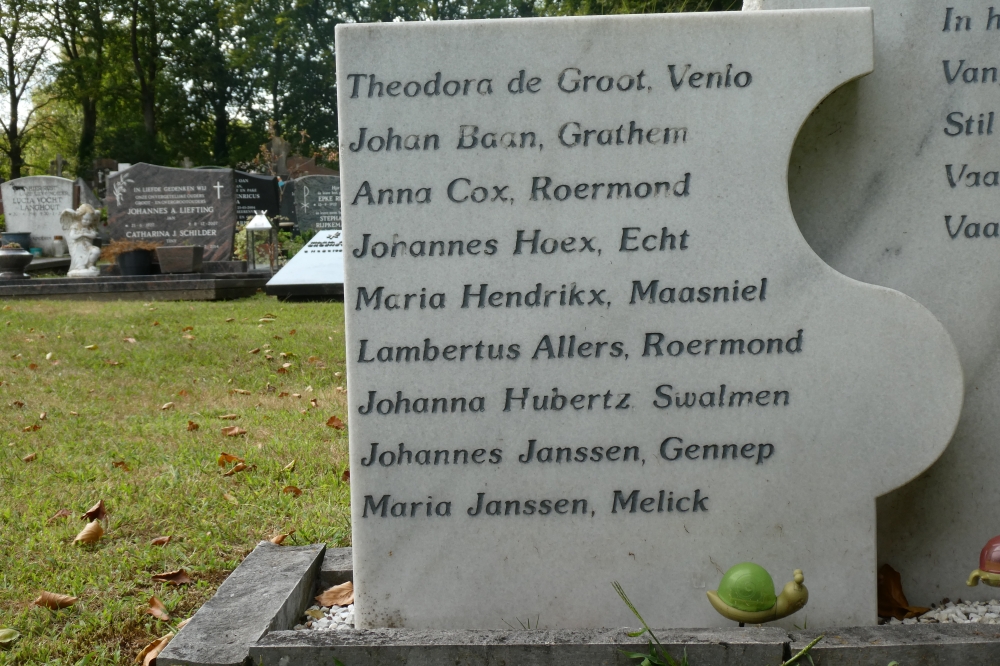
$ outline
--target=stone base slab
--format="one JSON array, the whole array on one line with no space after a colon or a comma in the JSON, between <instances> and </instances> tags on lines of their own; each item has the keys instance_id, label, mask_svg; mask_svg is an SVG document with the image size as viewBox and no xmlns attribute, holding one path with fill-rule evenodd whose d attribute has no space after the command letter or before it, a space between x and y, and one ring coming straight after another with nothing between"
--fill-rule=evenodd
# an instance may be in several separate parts
<instances>
[{"instance_id":1,"label":"stone base slab","mask_svg":"<svg viewBox=\"0 0 1000 666\"><path fill-rule=\"evenodd\" d=\"M442 666L622 666L639 663L624 656L622 650L639 652L647 648L646 637L630 638L625 629L510 631L429 631L402 629L339 631L292 631L318 592L353 579L352 549L324 549L322 545L280 548L264 541L249 555L157 659L160 666ZM886 666L894 660L901 666L995 666L1000 664L1000 626L923 624L840 628L791 632L775 627L656 631L670 655L678 661L686 652L691 666L778 666L820 635L826 636L810 652L814 666Z\"/></svg>"},{"instance_id":2,"label":"stone base slab","mask_svg":"<svg viewBox=\"0 0 1000 666\"><path fill-rule=\"evenodd\" d=\"M252 296L264 287L269 278L245 273L231 274L203 274L175 274L144 276L126 276L82 278L51 278L12 280L0 280L0 299L112 300L228 300Z\"/></svg>"}]
</instances>

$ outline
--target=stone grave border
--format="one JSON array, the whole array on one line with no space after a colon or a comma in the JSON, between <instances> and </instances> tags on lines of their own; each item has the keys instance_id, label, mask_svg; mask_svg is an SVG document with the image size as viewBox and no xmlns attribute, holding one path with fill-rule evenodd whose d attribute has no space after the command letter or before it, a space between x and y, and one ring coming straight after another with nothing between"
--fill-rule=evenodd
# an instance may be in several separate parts
<instances>
[{"instance_id":1,"label":"stone grave border","mask_svg":"<svg viewBox=\"0 0 1000 666\"><path fill-rule=\"evenodd\" d=\"M81 278L49 278L0 280L0 299L92 300L97 301L120 300L229 300L249 297L264 289L269 276L246 273L222 274L192 273L143 276L105 276Z\"/></svg>"},{"instance_id":2,"label":"stone grave border","mask_svg":"<svg viewBox=\"0 0 1000 666\"><path fill-rule=\"evenodd\" d=\"M620 654L620 649L644 649L643 638L629 638L625 629L513 631L438 631L395 629L307 632L291 630L319 591L353 579L352 548L328 549L322 544L290 548L261 542L156 659L159 666L334 666L339 663L345 666L440 666L448 663L457 666L623 666L636 663ZM811 651L814 666L885 666L894 660L905 666L991 666L1000 663L1000 626L923 624L871 626L787 632L777 627L688 630L665 630L657 634L676 659L686 650L691 666L777 666L822 633L826 637Z\"/></svg>"}]
</instances>

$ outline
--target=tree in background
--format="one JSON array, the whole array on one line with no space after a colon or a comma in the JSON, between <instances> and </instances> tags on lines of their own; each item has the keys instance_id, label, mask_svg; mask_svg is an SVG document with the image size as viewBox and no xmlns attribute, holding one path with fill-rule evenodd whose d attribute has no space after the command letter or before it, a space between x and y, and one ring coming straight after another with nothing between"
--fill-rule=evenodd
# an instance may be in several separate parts
<instances>
[{"instance_id":1,"label":"tree in background","mask_svg":"<svg viewBox=\"0 0 1000 666\"><path fill-rule=\"evenodd\" d=\"M48 25L49 33L59 48L61 59L56 65L56 84L51 92L59 99L69 101L80 109L79 136L76 151L76 174L90 180L98 126L98 106L104 92L103 77L108 26L106 19L108 0L53 0L49 6Z\"/></svg>"},{"instance_id":2,"label":"tree in background","mask_svg":"<svg viewBox=\"0 0 1000 666\"><path fill-rule=\"evenodd\" d=\"M292 150L335 167L337 157L336 62L334 27L341 22L377 22L723 10L738 9L742 0L0 0L0 65L4 66L1 88L7 108L0 104L0 176L22 176L30 139L30 170L42 173L58 151L71 158L65 171L89 177L94 157L112 157L124 162L143 161L178 166L186 157L201 165L242 166L261 164L261 147L275 131L291 143ZM45 55L58 55L51 67L46 67ZM43 48L49 38L57 49Z\"/></svg>"},{"instance_id":3,"label":"tree in background","mask_svg":"<svg viewBox=\"0 0 1000 666\"><path fill-rule=\"evenodd\" d=\"M0 128L3 132L3 139L0 143L0 152L8 159L10 177L20 177L24 162L24 152L29 142L40 105L34 105L25 113L23 107L32 86L39 83L49 42L47 30L40 6L33 0L0 0L0 65L3 71L0 86L6 108L0 114Z\"/></svg>"}]
</instances>

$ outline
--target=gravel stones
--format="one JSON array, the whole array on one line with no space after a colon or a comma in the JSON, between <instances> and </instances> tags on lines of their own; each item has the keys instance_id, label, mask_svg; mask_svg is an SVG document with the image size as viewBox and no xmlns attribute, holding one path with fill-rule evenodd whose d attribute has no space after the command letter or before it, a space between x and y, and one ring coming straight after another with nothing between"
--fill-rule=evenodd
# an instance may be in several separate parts
<instances>
[{"instance_id":1,"label":"gravel stones","mask_svg":"<svg viewBox=\"0 0 1000 666\"><path fill-rule=\"evenodd\" d=\"M309 607L300 623L294 626L295 631L337 631L354 629L354 603L347 606L339 606L335 605L326 607L316 605Z\"/></svg>"},{"instance_id":2,"label":"gravel stones","mask_svg":"<svg viewBox=\"0 0 1000 666\"><path fill-rule=\"evenodd\" d=\"M910 625L914 624L943 623L966 624L972 623L987 624L1000 624L1000 600L991 600L987 602L973 602L963 603L960 599L958 603L948 601L932 609L918 618L911 618L900 621L894 618L888 622L893 625L902 624Z\"/></svg>"}]
</instances>

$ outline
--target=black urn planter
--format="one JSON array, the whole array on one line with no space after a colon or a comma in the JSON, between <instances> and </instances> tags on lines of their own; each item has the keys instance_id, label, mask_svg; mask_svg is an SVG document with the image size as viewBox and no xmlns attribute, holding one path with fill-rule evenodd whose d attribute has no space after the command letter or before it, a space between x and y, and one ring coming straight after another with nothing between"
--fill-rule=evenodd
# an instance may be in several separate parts
<instances>
[{"instance_id":1,"label":"black urn planter","mask_svg":"<svg viewBox=\"0 0 1000 666\"><path fill-rule=\"evenodd\" d=\"M25 279L31 277L24 272L24 268L32 261L33 255L29 252L20 248L12 249L4 249L0 248L0 279Z\"/></svg>"},{"instance_id":2,"label":"black urn planter","mask_svg":"<svg viewBox=\"0 0 1000 666\"><path fill-rule=\"evenodd\" d=\"M161 246L156 249L156 253L159 260L160 269L162 273L198 273L202 271L204 246Z\"/></svg>"},{"instance_id":3,"label":"black urn planter","mask_svg":"<svg viewBox=\"0 0 1000 666\"><path fill-rule=\"evenodd\" d=\"M122 253L117 256L116 261L121 276L136 276L151 275L153 272L152 251L138 249Z\"/></svg>"}]
</instances>

